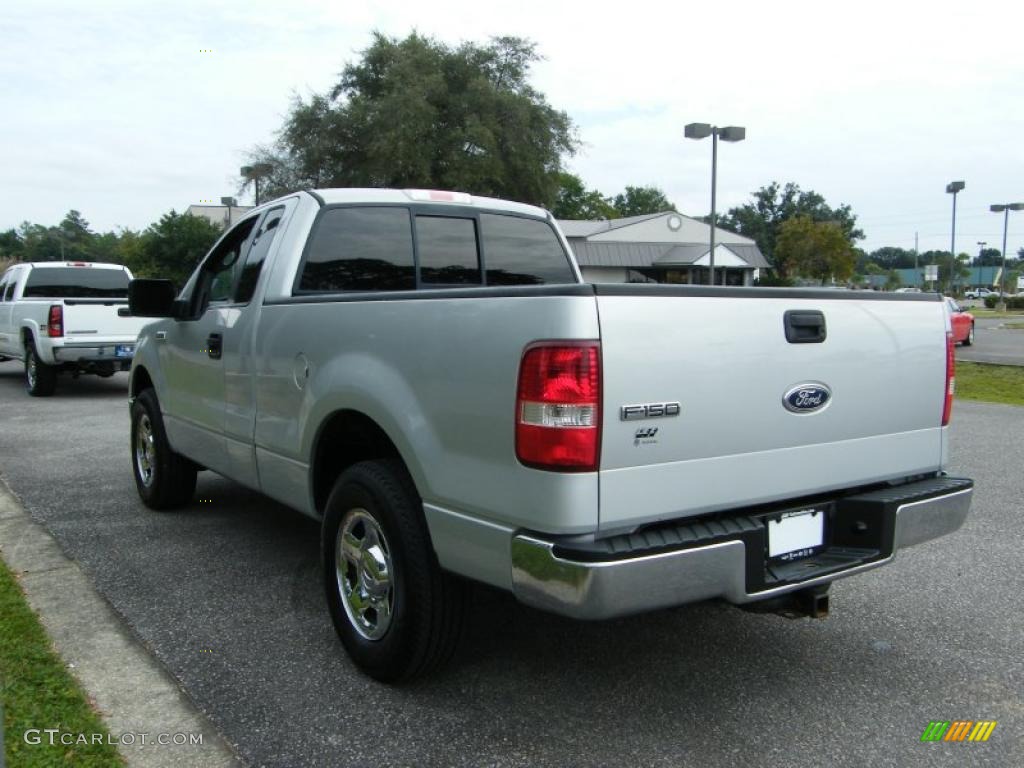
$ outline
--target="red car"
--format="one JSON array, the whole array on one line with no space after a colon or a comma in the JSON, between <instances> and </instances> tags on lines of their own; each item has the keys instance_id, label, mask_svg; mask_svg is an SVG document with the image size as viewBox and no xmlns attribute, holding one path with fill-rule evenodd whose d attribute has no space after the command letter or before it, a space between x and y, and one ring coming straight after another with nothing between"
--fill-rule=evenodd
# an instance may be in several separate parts
<instances>
[{"instance_id":1,"label":"red car","mask_svg":"<svg viewBox=\"0 0 1024 768\"><path fill-rule=\"evenodd\" d=\"M946 301L951 315L953 337L954 343L962 342L964 346L970 346L974 343L975 327L975 317L970 313L961 309L954 299L946 297Z\"/></svg>"}]
</instances>

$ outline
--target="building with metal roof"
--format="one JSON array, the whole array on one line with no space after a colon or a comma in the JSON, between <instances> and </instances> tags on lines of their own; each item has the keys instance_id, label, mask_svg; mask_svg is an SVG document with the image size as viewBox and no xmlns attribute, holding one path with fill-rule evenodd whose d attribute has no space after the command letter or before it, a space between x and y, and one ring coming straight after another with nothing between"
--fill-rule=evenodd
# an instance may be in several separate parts
<instances>
[{"instance_id":1,"label":"building with metal roof","mask_svg":"<svg viewBox=\"0 0 1024 768\"><path fill-rule=\"evenodd\" d=\"M661 213L607 220L559 220L559 224L574 251L585 280L592 282L648 282L694 284L708 284L710 225L670 210ZM752 285L760 270L771 267L753 240L716 227L715 265L717 282L732 285Z\"/></svg>"},{"instance_id":2,"label":"building with metal roof","mask_svg":"<svg viewBox=\"0 0 1024 768\"><path fill-rule=\"evenodd\" d=\"M226 229L239 221L254 206L246 205L233 206L194 204L188 207L184 214L205 218L212 223Z\"/></svg>"}]
</instances>

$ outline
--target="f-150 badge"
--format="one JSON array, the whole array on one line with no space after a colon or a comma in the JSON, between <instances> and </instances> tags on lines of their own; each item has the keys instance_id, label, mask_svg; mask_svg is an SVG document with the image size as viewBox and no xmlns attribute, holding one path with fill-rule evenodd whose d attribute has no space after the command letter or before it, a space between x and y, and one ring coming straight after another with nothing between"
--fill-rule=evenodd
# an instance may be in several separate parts
<instances>
[{"instance_id":1,"label":"f-150 badge","mask_svg":"<svg viewBox=\"0 0 1024 768\"><path fill-rule=\"evenodd\" d=\"M821 410L827 406L831 399L832 393L828 386L819 382L805 382L789 388L783 397L783 404L786 409L795 413L812 413Z\"/></svg>"},{"instance_id":2,"label":"f-150 badge","mask_svg":"<svg viewBox=\"0 0 1024 768\"><path fill-rule=\"evenodd\" d=\"M660 403L653 403L629 405L622 406L620 410L620 419L624 421L675 416L679 415L681 411L681 406L679 402L664 402Z\"/></svg>"}]
</instances>

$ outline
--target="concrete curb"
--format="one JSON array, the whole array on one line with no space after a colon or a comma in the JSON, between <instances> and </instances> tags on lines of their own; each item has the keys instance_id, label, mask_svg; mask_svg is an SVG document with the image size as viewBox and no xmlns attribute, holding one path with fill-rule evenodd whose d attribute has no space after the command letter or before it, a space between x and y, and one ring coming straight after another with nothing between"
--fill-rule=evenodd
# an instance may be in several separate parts
<instances>
[{"instance_id":1,"label":"concrete curb","mask_svg":"<svg viewBox=\"0 0 1024 768\"><path fill-rule=\"evenodd\" d=\"M114 738L119 740L118 749L132 768L175 768L200 765L215 768L236 768L242 763L205 715L199 711L164 667L152 657L109 603L97 592L78 564L68 558L45 528L32 520L6 485L0 479L0 556L18 576L31 608L37 612L56 649L95 704ZM202 734L202 744L156 744L159 734ZM38 729L57 728L58 724L40 723Z\"/></svg>"}]
</instances>

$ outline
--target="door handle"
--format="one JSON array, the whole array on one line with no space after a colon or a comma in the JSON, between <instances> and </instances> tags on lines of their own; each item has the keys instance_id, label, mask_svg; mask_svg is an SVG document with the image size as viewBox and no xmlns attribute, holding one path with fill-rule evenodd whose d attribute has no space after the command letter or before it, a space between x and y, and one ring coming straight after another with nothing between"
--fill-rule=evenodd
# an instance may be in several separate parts
<instances>
[{"instance_id":1,"label":"door handle","mask_svg":"<svg viewBox=\"0 0 1024 768\"><path fill-rule=\"evenodd\" d=\"M157 331L155 334L155 339L158 341L166 341L167 337L167 332L163 331Z\"/></svg>"},{"instance_id":2,"label":"door handle","mask_svg":"<svg viewBox=\"0 0 1024 768\"><path fill-rule=\"evenodd\" d=\"M825 317L821 311L815 310L789 310L784 313L784 328L787 341L794 344L809 343L821 343L826 339L827 333Z\"/></svg>"},{"instance_id":3,"label":"door handle","mask_svg":"<svg viewBox=\"0 0 1024 768\"><path fill-rule=\"evenodd\" d=\"M222 352L222 335L218 333L212 333L208 336L207 343L207 350L208 356L212 359L220 359Z\"/></svg>"}]
</instances>

